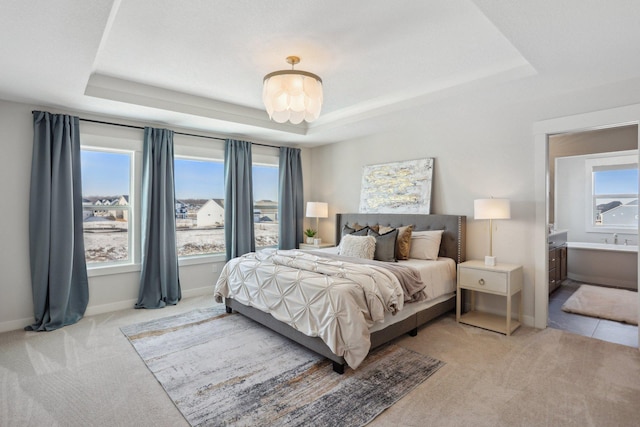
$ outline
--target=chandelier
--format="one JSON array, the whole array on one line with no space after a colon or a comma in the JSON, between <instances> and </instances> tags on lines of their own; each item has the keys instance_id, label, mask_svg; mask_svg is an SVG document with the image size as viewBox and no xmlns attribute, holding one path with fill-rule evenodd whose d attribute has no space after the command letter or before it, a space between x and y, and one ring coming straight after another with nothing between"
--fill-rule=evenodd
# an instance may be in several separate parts
<instances>
[{"instance_id":1,"label":"chandelier","mask_svg":"<svg viewBox=\"0 0 640 427\"><path fill-rule=\"evenodd\" d=\"M293 69L295 64L300 63L300 58L296 56L290 56L285 59L292 66L291 70L281 70L267 74L264 78L263 101L270 118L277 123L283 123L287 121L297 125L303 121L311 122L319 117L323 99L322 84L320 77L312 73Z\"/></svg>"}]
</instances>

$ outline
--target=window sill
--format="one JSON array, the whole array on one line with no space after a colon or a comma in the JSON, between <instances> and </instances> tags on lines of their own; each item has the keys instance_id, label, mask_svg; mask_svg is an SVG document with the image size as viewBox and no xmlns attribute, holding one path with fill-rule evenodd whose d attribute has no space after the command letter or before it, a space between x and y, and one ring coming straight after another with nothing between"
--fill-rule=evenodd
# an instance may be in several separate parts
<instances>
[{"instance_id":1,"label":"window sill","mask_svg":"<svg viewBox=\"0 0 640 427\"><path fill-rule=\"evenodd\" d=\"M104 266L88 267L87 269L88 277L102 276L109 275L128 273L133 272L140 272L141 268L140 264L127 264L125 265L112 265Z\"/></svg>"},{"instance_id":2,"label":"window sill","mask_svg":"<svg viewBox=\"0 0 640 427\"><path fill-rule=\"evenodd\" d=\"M226 254L213 254L211 255L201 255L186 257L180 257L178 263L179 266L184 266L205 264L218 263L226 263Z\"/></svg>"}]
</instances>

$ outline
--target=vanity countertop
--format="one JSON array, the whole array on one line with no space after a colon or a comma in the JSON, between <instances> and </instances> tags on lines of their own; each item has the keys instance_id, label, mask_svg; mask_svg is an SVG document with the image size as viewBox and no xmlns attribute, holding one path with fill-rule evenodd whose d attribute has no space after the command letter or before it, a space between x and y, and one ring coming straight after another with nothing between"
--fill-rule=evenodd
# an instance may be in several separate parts
<instances>
[{"instance_id":1,"label":"vanity countertop","mask_svg":"<svg viewBox=\"0 0 640 427\"><path fill-rule=\"evenodd\" d=\"M559 235L568 233L568 230L554 230L553 232L549 233L549 237L551 237Z\"/></svg>"}]
</instances>

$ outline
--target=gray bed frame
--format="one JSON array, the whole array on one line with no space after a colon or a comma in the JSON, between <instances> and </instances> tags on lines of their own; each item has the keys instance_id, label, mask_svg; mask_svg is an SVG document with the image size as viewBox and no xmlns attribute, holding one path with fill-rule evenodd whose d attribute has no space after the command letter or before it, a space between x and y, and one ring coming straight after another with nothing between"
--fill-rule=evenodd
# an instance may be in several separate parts
<instances>
[{"instance_id":1,"label":"gray bed frame","mask_svg":"<svg viewBox=\"0 0 640 427\"><path fill-rule=\"evenodd\" d=\"M442 238L439 256L449 257L455 260L456 264L465 261L466 233L466 216L448 215L389 214L336 214L336 246L340 242L342 229L344 225L358 224L363 226L380 224L395 227L413 225L413 231L436 230L444 230ZM225 302L227 312L236 311L331 360L335 372L342 374L346 365L343 357L335 355L319 337L310 337L275 319L269 314L226 297ZM447 300L417 313L400 322L390 325L384 329L371 333L371 350L392 340L406 333L412 336L417 336L418 327L445 313L455 309L455 296Z\"/></svg>"}]
</instances>

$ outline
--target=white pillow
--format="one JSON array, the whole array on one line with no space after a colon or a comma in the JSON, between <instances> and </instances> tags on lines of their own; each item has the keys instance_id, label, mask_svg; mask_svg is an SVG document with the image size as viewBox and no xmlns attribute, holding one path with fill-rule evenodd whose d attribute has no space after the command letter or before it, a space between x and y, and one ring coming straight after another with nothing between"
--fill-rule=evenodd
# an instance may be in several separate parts
<instances>
[{"instance_id":1,"label":"white pillow","mask_svg":"<svg viewBox=\"0 0 640 427\"><path fill-rule=\"evenodd\" d=\"M409 258L429 260L437 260L440 247L441 238L444 230L434 230L432 231L413 231L411 238L411 244Z\"/></svg>"},{"instance_id":2,"label":"white pillow","mask_svg":"<svg viewBox=\"0 0 640 427\"><path fill-rule=\"evenodd\" d=\"M361 236L345 235L340 242L340 255L368 259L372 260L374 257L376 242L375 236Z\"/></svg>"}]
</instances>

